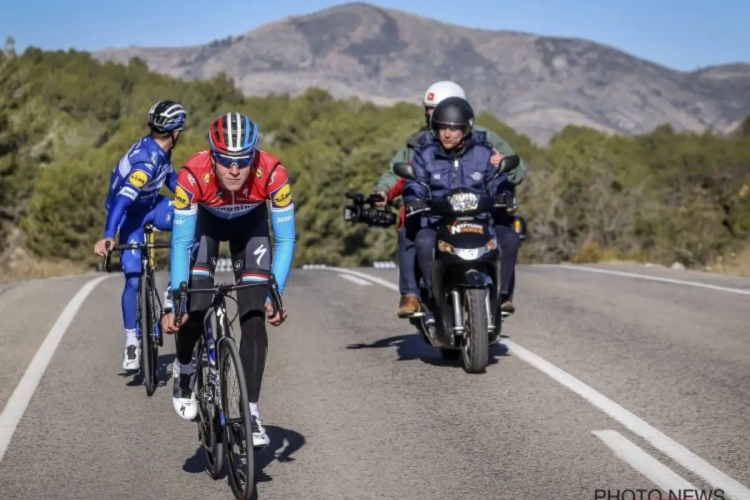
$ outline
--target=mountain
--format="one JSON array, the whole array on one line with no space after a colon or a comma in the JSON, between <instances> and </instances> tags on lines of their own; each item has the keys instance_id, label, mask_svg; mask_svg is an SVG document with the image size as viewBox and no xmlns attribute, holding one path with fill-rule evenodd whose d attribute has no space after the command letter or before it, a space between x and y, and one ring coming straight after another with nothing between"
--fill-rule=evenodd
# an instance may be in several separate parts
<instances>
[{"instance_id":1,"label":"mountain","mask_svg":"<svg viewBox=\"0 0 750 500\"><path fill-rule=\"evenodd\" d=\"M294 96L311 86L323 87L336 97L357 96L381 105L401 101L418 102L427 86L437 80L449 79L461 83L477 111L488 111L541 144L567 124L577 124L623 134L645 133L668 121L677 130L702 131L708 129L724 134L736 129L750 111L750 64L723 65L684 73L633 56L611 47L581 39L548 37L518 32L471 29L364 3L350 3L307 15L289 17L243 34L197 46L177 48L152 48L132 47L94 52L98 60L124 62L135 56L146 61L150 69L185 79L208 78L221 71L231 75L246 95L288 92Z\"/></svg>"}]
</instances>

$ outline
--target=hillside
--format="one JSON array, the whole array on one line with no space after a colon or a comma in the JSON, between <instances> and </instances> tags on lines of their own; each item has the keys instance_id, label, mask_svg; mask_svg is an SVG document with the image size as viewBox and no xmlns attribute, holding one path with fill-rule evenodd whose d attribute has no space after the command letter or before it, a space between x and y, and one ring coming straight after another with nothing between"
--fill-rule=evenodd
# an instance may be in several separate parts
<instances>
[{"instance_id":1,"label":"hillside","mask_svg":"<svg viewBox=\"0 0 750 500\"><path fill-rule=\"evenodd\" d=\"M265 95L272 92L288 92L296 96L310 86L322 87L336 97L356 96L382 105L401 100L416 102L428 84L441 79L457 80L466 88L475 106L494 114L541 144L569 123L626 134L647 133L667 121L677 130L703 131L708 128L724 134L734 129L750 111L750 64L741 64L715 67L691 73L680 72L633 56L616 49L584 40L547 37L515 32L469 29L363 3L351 3L308 15L290 17L258 28L239 37L227 38L205 45L180 48L148 48L134 47L96 52L98 58L126 63L133 56L144 59L152 70L187 79L208 78L222 71L232 76L245 95Z\"/></svg>"},{"instance_id":2,"label":"hillside","mask_svg":"<svg viewBox=\"0 0 750 500\"><path fill-rule=\"evenodd\" d=\"M154 101L168 97L182 101L189 113L187 127L172 158L176 169L194 152L206 147L205 129L215 116L230 109L249 114L261 125L263 148L280 157L291 173L296 211L298 241L294 264L365 265L377 260L395 259L396 233L393 229L372 229L343 222L344 193L351 190L370 192L395 152L423 121L421 110L411 103L382 108L353 99L337 100L323 90L311 88L299 96L244 97L223 74L203 81L183 81L149 71L141 61L135 60L128 65L102 64L83 51L53 52L30 48L17 56L10 46L0 54L0 282L19 277L42 276L94 268L100 263L91 250L101 235L106 215L103 206L112 167L145 129L145 114ZM504 136L525 161L530 173L519 189L521 212L528 219L529 237L522 249L523 262L588 261L615 258L670 264L677 260L689 267L722 266L750 254L750 134L739 133L732 137L675 133L669 126L638 137L610 136L587 128L567 126L543 150L496 118L485 114L477 122Z\"/></svg>"}]
</instances>

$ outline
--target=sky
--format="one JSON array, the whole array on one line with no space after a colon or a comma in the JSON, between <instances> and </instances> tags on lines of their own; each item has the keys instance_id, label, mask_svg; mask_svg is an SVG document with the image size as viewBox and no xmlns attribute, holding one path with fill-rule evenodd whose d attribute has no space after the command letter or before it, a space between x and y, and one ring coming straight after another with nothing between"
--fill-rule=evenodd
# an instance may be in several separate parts
<instances>
[{"instance_id":1,"label":"sky","mask_svg":"<svg viewBox=\"0 0 750 500\"><path fill-rule=\"evenodd\" d=\"M417 14L453 24L476 28L519 31L541 35L583 38L615 47L631 54L675 69L687 71L719 64L750 61L750 0L736 0L479 0L459 3L455 0L379 0L367 3ZM348 2L319 0L272 0L267 3L247 0L178 0L157 2L144 0L0 0L0 43L12 35L20 52L30 45L50 50L73 48L86 51L132 45L169 47L201 44L249 31L261 25L294 15L303 15Z\"/></svg>"}]
</instances>

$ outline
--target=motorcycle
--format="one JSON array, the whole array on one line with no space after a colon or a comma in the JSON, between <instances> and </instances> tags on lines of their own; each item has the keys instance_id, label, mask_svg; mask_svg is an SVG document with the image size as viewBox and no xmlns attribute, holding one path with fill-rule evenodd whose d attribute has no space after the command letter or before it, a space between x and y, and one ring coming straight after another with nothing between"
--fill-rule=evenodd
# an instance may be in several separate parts
<instances>
[{"instance_id":1,"label":"motorcycle","mask_svg":"<svg viewBox=\"0 0 750 500\"><path fill-rule=\"evenodd\" d=\"M433 312L435 322L426 323L424 311L409 317L409 322L420 331L427 343L439 349L444 360L462 358L464 370L469 373L483 373L489 361L489 346L500 340L504 314L497 318L500 280L499 246L491 220L478 216L495 213L499 210L515 210L515 197L508 203L505 193L498 196L488 193L477 193L465 188L455 188L442 198L433 198L430 186L418 180L412 166L407 163L396 163L393 170L396 175L417 182L427 189L427 199L414 202L407 207L406 216L439 216L434 262L432 269L432 295L426 288L418 266L416 266L422 306ZM516 168L520 161L517 155L503 157L491 181Z\"/></svg>"}]
</instances>

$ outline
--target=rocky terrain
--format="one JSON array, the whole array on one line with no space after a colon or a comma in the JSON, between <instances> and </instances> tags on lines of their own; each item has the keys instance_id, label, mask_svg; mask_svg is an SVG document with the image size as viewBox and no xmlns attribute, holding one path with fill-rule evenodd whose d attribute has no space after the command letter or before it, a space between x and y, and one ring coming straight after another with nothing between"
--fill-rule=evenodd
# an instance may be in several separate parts
<instances>
[{"instance_id":1,"label":"rocky terrain","mask_svg":"<svg viewBox=\"0 0 750 500\"><path fill-rule=\"evenodd\" d=\"M645 133L666 122L678 130L711 131L730 133L750 112L750 64L735 64L682 72L641 59L611 47L581 39L547 37L517 32L470 29L364 3L350 3L309 15L289 17L260 27L237 37L224 38L205 45L179 48L132 47L99 51L95 54L98 59L126 62L133 57L144 59L152 70L187 79L210 77L222 71L232 76L247 95L287 92L296 95L311 86L323 87L336 97L356 96L382 105L402 100L417 103L427 85L441 79L452 79L464 86L477 111L489 111L541 144L567 124L577 124L623 134Z\"/></svg>"}]
</instances>

